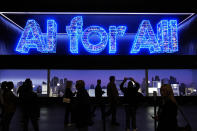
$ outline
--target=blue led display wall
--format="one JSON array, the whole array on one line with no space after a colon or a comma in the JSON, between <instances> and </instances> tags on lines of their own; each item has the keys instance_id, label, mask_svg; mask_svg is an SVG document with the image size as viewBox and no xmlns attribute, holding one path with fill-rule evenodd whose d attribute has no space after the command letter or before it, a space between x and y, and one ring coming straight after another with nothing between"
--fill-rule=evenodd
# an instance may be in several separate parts
<instances>
[{"instance_id":1,"label":"blue led display wall","mask_svg":"<svg viewBox=\"0 0 197 131\"><path fill-rule=\"evenodd\" d=\"M194 30L197 25L196 19L197 17L195 13L98 13L92 12L88 13L74 12L10 12L0 12L0 55L75 55L196 55L197 51L196 41L197 43L197 31Z\"/></svg>"}]
</instances>

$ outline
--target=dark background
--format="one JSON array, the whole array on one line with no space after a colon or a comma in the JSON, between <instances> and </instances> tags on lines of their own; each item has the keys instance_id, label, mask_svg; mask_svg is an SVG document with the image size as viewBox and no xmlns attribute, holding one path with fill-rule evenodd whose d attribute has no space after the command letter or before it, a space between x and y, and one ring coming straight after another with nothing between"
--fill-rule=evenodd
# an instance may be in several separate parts
<instances>
[{"instance_id":1,"label":"dark background","mask_svg":"<svg viewBox=\"0 0 197 131\"><path fill-rule=\"evenodd\" d=\"M0 68L5 69L54 69L142 69L159 68L164 69L171 68L169 69L197 68L197 56L148 56L33 56L0 56ZM49 11L50 12L56 11L57 12L116 12L154 12L158 13L161 12L165 13L169 12L174 13L178 12L181 13L191 12L197 13L197 4L195 4L195 1L169 0L121 0L117 1L109 0L110 1L104 0L84 0L78 1L70 0L72 1L64 0L54 0L56 1L49 0L45 0L17 1L11 1L7 0L0 4L0 12L7 11L32 12L36 11L37 12Z\"/></svg>"},{"instance_id":2,"label":"dark background","mask_svg":"<svg viewBox=\"0 0 197 131\"><path fill-rule=\"evenodd\" d=\"M142 0L24 0L26 1L20 0L14 0L16 1L8 0L3 0L0 5L1 11L77 11L84 12L88 11L95 12L93 11L106 12L194 12L197 10L196 8L196 4L194 0Z\"/></svg>"}]
</instances>

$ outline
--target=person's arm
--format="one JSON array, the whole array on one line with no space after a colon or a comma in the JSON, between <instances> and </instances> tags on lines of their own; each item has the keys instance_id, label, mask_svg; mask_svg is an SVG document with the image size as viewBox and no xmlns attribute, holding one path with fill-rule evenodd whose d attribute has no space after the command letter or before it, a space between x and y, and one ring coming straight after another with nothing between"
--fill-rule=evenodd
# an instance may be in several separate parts
<instances>
[{"instance_id":1,"label":"person's arm","mask_svg":"<svg viewBox=\"0 0 197 131\"><path fill-rule=\"evenodd\" d=\"M99 96L101 96L105 93L104 92L100 86L97 87L98 89L97 88Z\"/></svg>"},{"instance_id":2,"label":"person's arm","mask_svg":"<svg viewBox=\"0 0 197 131\"><path fill-rule=\"evenodd\" d=\"M72 92L70 88L69 91L69 97L72 98L75 96L75 93Z\"/></svg>"},{"instance_id":3,"label":"person's arm","mask_svg":"<svg viewBox=\"0 0 197 131\"><path fill-rule=\"evenodd\" d=\"M140 84L136 81L134 80L136 79L131 78L129 79L135 83L135 87L137 90L137 92L140 87Z\"/></svg>"},{"instance_id":4,"label":"person's arm","mask_svg":"<svg viewBox=\"0 0 197 131\"><path fill-rule=\"evenodd\" d=\"M18 96L21 90L21 86L20 85L17 91L17 94Z\"/></svg>"},{"instance_id":5,"label":"person's arm","mask_svg":"<svg viewBox=\"0 0 197 131\"><path fill-rule=\"evenodd\" d=\"M102 91L102 95L106 92L101 89Z\"/></svg>"},{"instance_id":6,"label":"person's arm","mask_svg":"<svg viewBox=\"0 0 197 131\"><path fill-rule=\"evenodd\" d=\"M138 83L135 79L131 77L130 80L134 82L136 85Z\"/></svg>"},{"instance_id":7,"label":"person's arm","mask_svg":"<svg viewBox=\"0 0 197 131\"><path fill-rule=\"evenodd\" d=\"M135 82L136 87L139 88L140 88L140 84L137 82Z\"/></svg>"},{"instance_id":8,"label":"person's arm","mask_svg":"<svg viewBox=\"0 0 197 131\"><path fill-rule=\"evenodd\" d=\"M95 91L95 96L99 96L100 92L99 91L98 86L96 86Z\"/></svg>"},{"instance_id":9,"label":"person's arm","mask_svg":"<svg viewBox=\"0 0 197 131\"><path fill-rule=\"evenodd\" d=\"M74 97L76 93L75 91L74 94L71 90L72 97Z\"/></svg>"},{"instance_id":10,"label":"person's arm","mask_svg":"<svg viewBox=\"0 0 197 131\"><path fill-rule=\"evenodd\" d=\"M161 109L162 111L161 107L162 108L160 104L156 113L156 116L153 116L151 117L157 121L159 121L161 118Z\"/></svg>"},{"instance_id":11,"label":"person's arm","mask_svg":"<svg viewBox=\"0 0 197 131\"><path fill-rule=\"evenodd\" d=\"M124 78L123 82L120 84L120 89L124 94L126 91L127 90L123 87L125 82L127 81L127 78Z\"/></svg>"}]
</instances>

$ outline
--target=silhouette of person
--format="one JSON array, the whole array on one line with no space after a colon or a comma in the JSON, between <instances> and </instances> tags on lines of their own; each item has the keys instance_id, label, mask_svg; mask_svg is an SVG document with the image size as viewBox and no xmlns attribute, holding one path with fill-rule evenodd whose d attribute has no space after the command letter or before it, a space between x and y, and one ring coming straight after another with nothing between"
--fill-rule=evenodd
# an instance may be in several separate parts
<instances>
[{"instance_id":1,"label":"silhouette of person","mask_svg":"<svg viewBox=\"0 0 197 131\"><path fill-rule=\"evenodd\" d=\"M0 125L2 124L2 120L4 112L4 100L3 96L4 92L5 91L7 86L7 82L5 81L4 80L1 84L0 93L0 107L1 111L0 118L1 118Z\"/></svg>"},{"instance_id":2,"label":"silhouette of person","mask_svg":"<svg viewBox=\"0 0 197 131\"><path fill-rule=\"evenodd\" d=\"M7 87L4 91L3 95L4 103L4 107L3 122L3 131L9 131L9 128L12 118L13 117L16 110L17 97L15 96L11 90L15 87L14 86L13 82L7 82Z\"/></svg>"},{"instance_id":3,"label":"silhouette of person","mask_svg":"<svg viewBox=\"0 0 197 131\"><path fill-rule=\"evenodd\" d=\"M77 91L75 103L76 105L75 111L76 115L75 113L76 118L75 119L76 123L76 127L77 127L79 131L88 131L88 125L93 124L89 122L91 122L91 117L90 102L90 98L88 93L85 88L85 82L83 80L79 80L77 81L76 82L76 87Z\"/></svg>"},{"instance_id":4,"label":"silhouette of person","mask_svg":"<svg viewBox=\"0 0 197 131\"><path fill-rule=\"evenodd\" d=\"M120 85L120 90L123 92L124 96L124 100L126 105L125 105L126 121L126 130L129 131L130 131L130 122L131 120L132 130L135 131L136 131L137 127L136 126L136 113L138 102L138 90L140 86L138 82L137 82L132 78L124 78L123 82ZM131 80L128 83L127 89L126 87L123 87L125 83L127 80Z\"/></svg>"},{"instance_id":5,"label":"silhouette of person","mask_svg":"<svg viewBox=\"0 0 197 131\"><path fill-rule=\"evenodd\" d=\"M22 87L21 88L19 95L20 101L21 101L22 113L22 119L23 127L23 131L28 131L28 124L29 120L31 120L33 127L35 131L39 131L39 127L38 122L40 115L40 110L38 101L37 96L37 94L33 92L32 82L29 78L27 79L26 79Z\"/></svg>"},{"instance_id":6,"label":"silhouette of person","mask_svg":"<svg viewBox=\"0 0 197 131\"><path fill-rule=\"evenodd\" d=\"M105 109L104 102L102 98L102 96L105 92L102 90L101 85L101 81L99 78L97 81L97 84L95 88L95 106L93 108L93 113L94 115L97 106L100 107L101 111L101 117L103 120Z\"/></svg>"},{"instance_id":7,"label":"silhouette of person","mask_svg":"<svg viewBox=\"0 0 197 131\"><path fill-rule=\"evenodd\" d=\"M38 86L36 90L38 95L41 95L42 91L42 87L40 86Z\"/></svg>"},{"instance_id":8,"label":"silhouette of person","mask_svg":"<svg viewBox=\"0 0 197 131\"><path fill-rule=\"evenodd\" d=\"M167 84L165 84L161 86L160 91L162 97L162 101L160 103L159 108L157 114L158 115L154 117L158 122L157 131L178 131L177 118L177 109L178 111L177 103L174 97L173 91L171 85Z\"/></svg>"},{"instance_id":9,"label":"silhouette of person","mask_svg":"<svg viewBox=\"0 0 197 131\"><path fill-rule=\"evenodd\" d=\"M20 95L23 96L23 94L25 91L24 92L25 86L24 88L25 82L22 82L24 83L20 86L19 87L17 91L17 95L18 95L20 99Z\"/></svg>"},{"instance_id":10,"label":"silhouette of person","mask_svg":"<svg viewBox=\"0 0 197 131\"><path fill-rule=\"evenodd\" d=\"M73 121L73 117L72 114L73 116L72 107L73 98L74 96L76 94L71 91L72 85L72 81L68 81L67 80L66 85L65 91L63 97L63 101L65 104L65 117L64 124L67 126L71 126ZM71 113L71 123L69 123L69 116Z\"/></svg>"},{"instance_id":11,"label":"silhouette of person","mask_svg":"<svg viewBox=\"0 0 197 131\"><path fill-rule=\"evenodd\" d=\"M107 86L107 95L109 99L110 109L105 113L107 117L108 116L111 114L112 115L112 119L111 124L114 125L119 126L119 124L116 120L116 116L117 106L119 102L119 96L118 91L116 87L115 80L115 76L110 76L109 81L110 79L110 81Z\"/></svg>"}]
</instances>

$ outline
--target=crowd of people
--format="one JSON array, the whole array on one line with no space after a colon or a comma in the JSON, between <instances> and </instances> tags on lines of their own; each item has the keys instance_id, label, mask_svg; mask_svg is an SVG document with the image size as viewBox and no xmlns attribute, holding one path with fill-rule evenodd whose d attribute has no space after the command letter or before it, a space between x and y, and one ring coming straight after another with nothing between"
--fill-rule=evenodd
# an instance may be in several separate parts
<instances>
[{"instance_id":1,"label":"crowd of people","mask_svg":"<svg viewBox=\"0 0 197 131\"><path fill-rule=\"evenodd\" d=\"M1 115L1 127L2 131L9 131L10 124L13 117L16 111L17 106L17 104L20 109L22 115L21 118L22 131L28 131L28 125L29 119L32 123L33 127L35 131L39 131L39 127L38 122L40 115L40 109L38 104L39 104L37 97L37 94L33 92L32 82L30 79L26 79L22 86L20 86L18 92L17 92L19 97L15 96L11 90L15 87L14 86L13 82L9 81L8 82L6 81L2 82L1 87L1 92L0 90L1 98L0 96L1 102L1 106L2 110Z\"/></svg>"},{"instance_id":2,"label":"crowd of people","mask_svg":"<svg viewBox=\"0 0 197 131\"><path fill-rule=\"evenodd\" d=\"M94 125L93 119L92 119L95 115L95 111L98 106L101 112L101 119L105 125L105 118L111 115L111 124L114 126L119 126L116 116L117 108L120 103L120 100L117 88L115 82L115 76L109 76L109 82L107 86L107 92L109 108L110 109L106 110L107 107L102 97L105 92L101 89L101 80L98 78L97 83L95 90L95 95L94 104L91 103L90 97L85 87L85 81L81 80L76 81L76 93L71 91L73 81L67 81L63 98L63 102L65 105L65 118L64 122L65 126L75 126L80 131L88 131L88 126ZM28 131L28 125L29 119L32 123L33 127L35 131L39 131L40 108L38 99L37 94L33 92L32 82L28 77L19 88L17 92L18 97L13 94L11 90L14 88L13 82L7 81L2 82L0 92L1 119L0 123L2 131L9 131L10 124L16 110L17 106L20 108L22 116L20 117L22 118L21 123L23 131ZM157 115L152 118L158 122L157 131L178 131L177 118L177 103L174 97L172 87L166 84L161 86L161 94L163 98L159 105L159 109ZM124 95L125 117L125 131L137 131L136 116L136 112L138 108L139 103L143 97L138 91L140 87L140 84L132 78L124 78L123 82L120 85L120 89ZM128 84L125 88L125 84L128 80Z\"/></svg>"}]
</instances>

